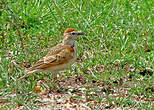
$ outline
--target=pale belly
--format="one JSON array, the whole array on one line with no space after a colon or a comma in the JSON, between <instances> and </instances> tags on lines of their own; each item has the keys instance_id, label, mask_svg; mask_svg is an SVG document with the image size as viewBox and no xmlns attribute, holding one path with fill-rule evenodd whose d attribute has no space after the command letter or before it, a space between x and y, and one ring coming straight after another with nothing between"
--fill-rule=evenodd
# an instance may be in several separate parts
<instances>
[{"instance_id":1,"label":"pale belly","mask_svg":"<svg viewBox=\"0 0 154 110\"><path fill-rule=\"evenodd\" d=\"M55 66L47 68L45 69L47 70L42 70L42 72L58 72L63 70L67 68L73 64L75 62L76 58L74 58L67 63ZM41 71L41 70L40 69L40 71Z\"/></svg>"}]
</instances>

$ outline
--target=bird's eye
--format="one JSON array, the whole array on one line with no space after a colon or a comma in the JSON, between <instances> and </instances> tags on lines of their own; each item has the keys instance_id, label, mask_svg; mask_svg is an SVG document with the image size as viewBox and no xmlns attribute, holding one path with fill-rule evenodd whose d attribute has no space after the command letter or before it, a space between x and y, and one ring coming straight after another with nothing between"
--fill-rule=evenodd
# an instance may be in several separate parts
<instances>
[{"instance_id":1,"label":"bird's eye","mask_svg":"<svg viewBox=\"0 0 154 110\"><path fill-rule=\"evenodd\" d=\"M75 35L75 32L71 32L72 35Z\"/></svg>"}]
</instances>

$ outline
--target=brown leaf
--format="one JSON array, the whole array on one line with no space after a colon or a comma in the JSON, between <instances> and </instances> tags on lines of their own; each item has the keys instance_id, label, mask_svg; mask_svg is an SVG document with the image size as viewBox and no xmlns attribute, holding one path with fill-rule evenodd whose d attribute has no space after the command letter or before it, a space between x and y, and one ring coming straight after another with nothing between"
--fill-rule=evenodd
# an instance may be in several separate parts
<instances>
[{"instance_id":1,"label":"brown leaf","mask_svg":"<svg viewBox=\"0 0 154 110\"><path fill-rule=\"evenodd\" d=\"M44 90L41 90L40 95L46 95L47 94L47 90L46 89L42 89Z\"/></svg>"},{"instance_id":2,"label":"brown leaf","mask_svg":"<svg viewBox=\"0 0 154 110\"><path fill-rule=\"evenodd\" d=\"M41 87L39 86L35 86L34 89L36 91L40 91L41 89Z\"/></svg>"}]
</instances>

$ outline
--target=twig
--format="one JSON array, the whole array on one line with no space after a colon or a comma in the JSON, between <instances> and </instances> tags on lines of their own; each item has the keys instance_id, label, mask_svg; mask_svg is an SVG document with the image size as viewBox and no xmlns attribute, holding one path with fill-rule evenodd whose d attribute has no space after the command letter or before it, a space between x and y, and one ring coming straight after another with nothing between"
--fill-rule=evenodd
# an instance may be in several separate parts
<instances>
[{"instance_id":1,"label":"twig","mask_svg":"<svg viewBox=\"0 0 154 110\"><path fill-rule=\"evenodd\" d=\"M6 6L7 9L10 13L14 20L14 26L15 26L20 40L22 50L24 53L24 50L23 39L19 30L19 25L17 24L17 20L15 15L13 11L8 7Z\"/></svg>"}]
</instances>

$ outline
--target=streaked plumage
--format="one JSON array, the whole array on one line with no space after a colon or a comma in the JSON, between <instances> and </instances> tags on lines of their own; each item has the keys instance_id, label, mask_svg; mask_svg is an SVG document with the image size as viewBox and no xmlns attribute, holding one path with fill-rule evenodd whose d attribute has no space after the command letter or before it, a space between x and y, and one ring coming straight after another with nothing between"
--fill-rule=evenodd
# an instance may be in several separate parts
<instances>
[{"instance_id":1,"label":"streaked plumage","mask_svg":"<svg viewBox=\"0 0 154 110\"><path fill-rule=\"evenodd\" d=\"M72 28L68 28L64 33L64 37L62 43L52 48L51 49L46 56L45 56L38 61L31 67L27 70L25 75L20 78L21 79L25 78L26 77L31 74L35 73L36 72L52 72L54 78L55 76L56 78L56 73L60 71L65 69L74 63L76 59L77 55L77 50L75 40L76 39L78 35L82 35L83 34L82 32L78 32L78 31Z\"/></svg>"}]
</instances>

